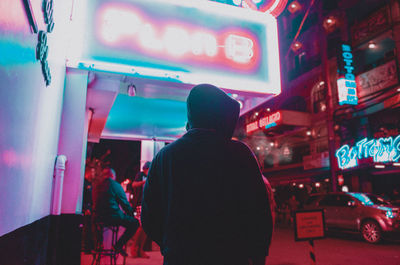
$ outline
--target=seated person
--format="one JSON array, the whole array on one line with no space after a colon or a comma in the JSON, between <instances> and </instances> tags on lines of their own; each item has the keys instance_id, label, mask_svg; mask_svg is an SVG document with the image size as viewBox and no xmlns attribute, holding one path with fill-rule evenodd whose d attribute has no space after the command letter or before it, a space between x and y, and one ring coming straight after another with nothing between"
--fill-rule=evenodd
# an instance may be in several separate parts
<instances>
[{"instance_id":1,"label":"seated person","mask_svg":"<svg viewBox=\"0 0 400 265\"><path fill-rule=\"evenodd\" d=\"M126 229L113 248L116 252L126 257L127 253L123 249L123 247L127 242L135 233L139 226L139 221L133 217L134 211L127 200L125 193L121 185L115 181L116 177L115 171L109 168L105 168L102 173L104 179L93 188L93 221L96 223L103 223L106 225L113 225L124 226ZM123 210L120 209L120 205Z\"/></svg>"}]
</instances>

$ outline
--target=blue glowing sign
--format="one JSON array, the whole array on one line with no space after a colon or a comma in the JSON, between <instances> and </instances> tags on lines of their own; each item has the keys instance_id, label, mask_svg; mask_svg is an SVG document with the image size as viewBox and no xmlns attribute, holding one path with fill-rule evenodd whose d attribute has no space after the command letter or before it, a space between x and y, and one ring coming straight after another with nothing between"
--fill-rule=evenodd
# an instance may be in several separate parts
<instances>
[{"instance_id":1,"label":"blue glowing sign","mask_svg":"<svg viewBox=\"0 0 400 265\"><path fill-rule=\"evenodd\" d=\"M338 71L339 73L339 77L337 81L338 91L338 97L340 105L348 104L353 105L358 105L357 89L357 85L355 79L353 61L353 56L351 46L346 44L341 45L340 53L341 53L338 57L339 62L338 63L339 67Z\"/></svg>"},{"instance_id":2,"label":"blue glowing sign","mask_svg":"<svg viewBox=\"0 0 400 265\"><path fill-rule=\"evenodd\" d=\"M336 155L338 163L339 168L344 169L354 167L358 165L359 160L368 158L372 158L374 162L397 162L400 157L400 134L396 138L390 137L384 137L382 138L369 140L365 138L359 141L352 148L348 145L344 145L336 151Z\"/></svg>"}]
</instances>

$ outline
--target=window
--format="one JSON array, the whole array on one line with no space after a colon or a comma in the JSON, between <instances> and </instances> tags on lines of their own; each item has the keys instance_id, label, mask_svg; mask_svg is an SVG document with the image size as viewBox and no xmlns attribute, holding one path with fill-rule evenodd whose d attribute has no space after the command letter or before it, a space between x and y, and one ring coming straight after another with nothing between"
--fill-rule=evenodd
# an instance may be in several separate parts
<instances>
[{"instance_id":1,"label":"window","mask_svg":"<svg viewBox=\"0 0 400 265\"><path fill-rule=\"evenodd\" d=\"M321 81L321 82L316 83L313 87L311 91L311 96L313 113L325 112L327 105L326 99L327 95L325 87L326 87L324 82Z\"/></svg>"}]
</instances>

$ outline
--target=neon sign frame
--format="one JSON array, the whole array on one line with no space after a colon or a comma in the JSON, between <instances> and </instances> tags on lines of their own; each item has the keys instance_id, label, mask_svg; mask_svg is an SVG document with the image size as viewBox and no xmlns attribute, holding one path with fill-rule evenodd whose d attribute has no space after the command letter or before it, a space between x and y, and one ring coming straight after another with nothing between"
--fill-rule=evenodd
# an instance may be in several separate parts
<instances>
[{"instance_id":1,"label":"neon sign frame","mask_svg":"<svg viewBox=\"0 0 400 265\"><path fill-rule=\"evenodd\" d=\"M125 74L142 77L142 73L146 73L143 77L161 79L174 82L192 84L211 83L222 88L260 94L273 94L278 95L281 91L277 26L276 19L271 15L252 10L239 8L215 2L191 0L180 1L176 0L155 0L150 2L142 0L97 0L88 2L87 11L80 24L86 24L89 30L74 48L76 52L69 55L68 66L86 70L95 70ZM157 49L157 42L153 42L154 48L147 45L140 45L140 40L135 40L133 35L127 37L123 35L123 30L129 31L129 27L115 29L117 41L107 41L99 30L102 26L101 14L119 6L132 7L123 9L133 17L135 16L142 21L141 26L151 26L158 34L153 34L161 44L164 36L170 26L170 40L179 35L192 37L198 33L205 35L214 46L216 39L219 55L212 59L213 49L206 45L197 47L197 51L190 50L184 54L179 49L173 50L173 45L169 45L170 50L156 51L150 52L152 48ZM191 15L190 11L203 16L205 19ZM165 17L155 16L162 13ZM175 52L175 57L170 55ZM187 47L181 46L187 51Z\"/></svg>"},{"instance_id":2,"label":"neon sign frame","mask_svg":"<svg viewBox=\"0 0 400 265\"><path fill-rule=\"evenodd\" d=\"M386 163L389 162L397 162L400 158L400 134L396 137L385 137L374 139L369 140L365 138L359 141L352 147L346 144L341 147L336 151L335 155L337 159L339 169L346 169L358 166L360 160L365 159L372 158L374 162Z\"/></svg>"},{"instance_id":3,"label":"neon sign frame","mask_svg":"<svg viewBox=\"0 0 400 265\"><path fill-rule=\"evenodd\" d=\"M270 13L276 17L283 11L287 4L288 0L256 0L258 1L252 0L236 0L238 1L233 1L233 4L240 7L253 9L254 10L258 10L262 12Z\"/></svg>"}]
</instances>

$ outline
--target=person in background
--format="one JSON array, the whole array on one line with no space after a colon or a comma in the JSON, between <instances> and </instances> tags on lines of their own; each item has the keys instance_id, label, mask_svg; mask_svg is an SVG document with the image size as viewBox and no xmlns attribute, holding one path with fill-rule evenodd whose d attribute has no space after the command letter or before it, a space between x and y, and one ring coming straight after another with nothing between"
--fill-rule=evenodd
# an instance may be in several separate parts
<instances>
[{"instance_id":1,"label":"person in background","mask_svg":"<svg viewBox=\"0 0 400 265\"><path fill-rule=\"evenodd\" d=\"M115 181L116 177L115 171L109 167L103 170L102 174L104 178L101 182L94 187L93 194L93 221L96 223L102 223L105 225L117 225L124 226L126 230L113 247L116 252L126 257L127 253L123 249L123 247L127 242L135 233L139 226L139 221L134 216L134 211L127 199L124 191L121 185Z\"/></svg>"},{"instance_id":2,"label":"person in background","mask_svg":"<svg viewBox=\"0 0 400 265\"><path fill-rule=\"evenodd\" d=\"M290 210L290 224L293 224L294 222L295 213L299 207L299 203L294 194L292 194L288 201L288 205Z\"/></svg>"},{"instance_id":3,"label":"person in background","mask_svg":"<svg viewBox=\"0 0 400 265\"><path fill-rule=\"evenodd\" d=\"M164 259L164 265L195 265L199 264L214 265L264 265L269 249L273 226L270 204L260 168L254 155L247 145L231 139L239 116L240 107L238 102L213 85L204 84L193 87L187 99L188 131L179 139L160 150L152 161L144 188L141 219L143 228L147 235L159 245Z\"/></svg>"},{"instance_id":4,"label":"person in background","mask_svg":"<svg viewBox=\"0 0 400 265\"><path fill-rule=\"evenodd\" d=\"M142 171L138 173L132 183L133 195L132 205L135 210L136 208L137 217L140 218L142 196L143 192L143 188L146 181L149 169L151 163L148 161L142 166ZM144 251L144 246L147 240L147 236L142 227L140 226L134 236L133 241L132 250L131 248L132 257L137 258L135 257L150 258Z\"/></svg>"},{"instance_id":5,"label":"person in background","mask_svg":"<svg viewBox=\"0 0 400 265\"><path fill-rule=\"evenodd\" d=\"M95 178L96 173L95 168L88 167L90 168L86 168L84 179L84 184L83 203L82 207L83 219L82 242L82 250L86 253L90 253L94 246L93 239L91 231L92 231L91 221L92 207L92 182Z\"/></svg>"}]
</instances>

